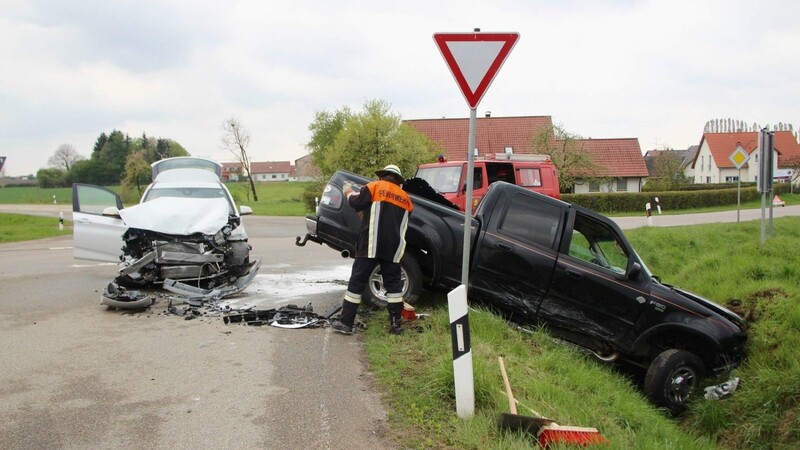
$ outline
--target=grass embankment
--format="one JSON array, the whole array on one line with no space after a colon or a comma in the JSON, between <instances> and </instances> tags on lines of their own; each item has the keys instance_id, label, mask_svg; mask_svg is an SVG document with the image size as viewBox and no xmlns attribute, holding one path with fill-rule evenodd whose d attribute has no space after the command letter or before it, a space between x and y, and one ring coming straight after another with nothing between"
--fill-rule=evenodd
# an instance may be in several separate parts
<instances>
[{"instance_id":1,"label":"grass embankment","mask_svg":"<svg viewBox=\"0 0 800 450\"><path fill-rule=\"evenodd\" d=\"M475 393L475 417L467 421L456 417L450 331L445 297L441 294L425 294L417 312L430 313L432 317L412 323L419 332L410 330L400 337L387 335L385 311L374 314L365 336L365 344L371 365L387 395L393 432L405 448L513 449L536 448L529 437L499 432L496 419L508 409L496 356L504 356L514 394L522 404L518 414L535 415L528 407L565 425L597 427L610 443L607 448L680 449L730 448L735 449L797 448L800 441L800 332L800 218L775 219L775 234L761 249L759 221L736 224L715 224L689 227L636 229L627 234L652 271L665 280L726 304L736 299L750 324L749 359L731 375L741 377L740 386L731 398L718 401L698 400L681 420L672 419L648 403L634 381L612 367L599 364L570 347L555 342L544 333L519 331L487 312L472 309L470 317Z\"/></svg>"},{"instance_id":2,"label":"grass embankment","mask_svg":"<svg viewBox=\"0 0 800 450\"><path fill-rule=\"evenodd\" d=\"M14 242L52 237L71 234L73 229L66 222L63 230L59 230L57 219L45 217L33 216L16 214L0 213L0 243Z\"/></svg>"},{"instance_id":3,"label":"grass embankment","mask_svg":"<svg viewBox=\"0 0 800 450\"><path fill-rule=\"evenodd\" d=\"M225 184L238 204L250 206L256 215L275 216L302 216L306 214L305 206L302 201L302 194L305 188L312 183L302 182L283 182L255 183L259 201L254 201L249 184L242 182ZM8 187L0 189L0 204L52 204L54 195L58 204L72 204L72 188L55 188L43 189L36 187ZM119 186L107 186L112 190L119 193ZM131 206L127 202L125 206Z\"/></svg>"}]
</instances>

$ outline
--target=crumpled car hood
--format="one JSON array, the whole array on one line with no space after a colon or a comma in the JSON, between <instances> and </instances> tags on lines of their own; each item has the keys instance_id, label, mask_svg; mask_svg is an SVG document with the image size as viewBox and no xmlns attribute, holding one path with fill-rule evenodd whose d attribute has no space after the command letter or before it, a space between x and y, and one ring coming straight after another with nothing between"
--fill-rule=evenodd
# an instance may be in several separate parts
<instances>
[{"instance_id":1,"label":"crumpled car hood","mask_svg":"<svg viewBox=\"0 0 800 450\"><path fill-rule=\"evenodd\" d=\"M120 216L127 227L175 235L190 235L196 233L201 233L207 235L213 235L228 223L229 203L223 198L184 198L162 197L120 210Z\"/></svg>"}]
</instances>

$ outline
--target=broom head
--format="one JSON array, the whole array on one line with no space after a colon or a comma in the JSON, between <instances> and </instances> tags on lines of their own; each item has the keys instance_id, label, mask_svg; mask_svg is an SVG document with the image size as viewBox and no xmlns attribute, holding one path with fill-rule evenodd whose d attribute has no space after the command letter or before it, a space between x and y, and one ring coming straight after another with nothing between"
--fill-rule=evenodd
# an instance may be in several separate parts
<instances>
[{"instance_id":1,"label":"broom head","mask_svg":"<svg viewBox=\"0 0 800 450\"><path fill-rule=\"evenodd\" d=\"M562 426L555 424L550 424L541 427L538 434L539 440L539 444L544 447L554 444L560 443L585 446L599 444L607 442L600 434L596 428L586 427Z\"/></svg>"}]
</instances>

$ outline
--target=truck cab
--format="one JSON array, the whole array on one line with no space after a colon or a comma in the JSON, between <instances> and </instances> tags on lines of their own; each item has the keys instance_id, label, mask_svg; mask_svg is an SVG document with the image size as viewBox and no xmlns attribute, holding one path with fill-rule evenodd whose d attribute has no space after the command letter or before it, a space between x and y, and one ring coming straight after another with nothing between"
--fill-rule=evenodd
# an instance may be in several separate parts
<instances>
[{"instance_id":1,"label":"truck cab","mask_svg":"<svg viewBox=\"0 0 800 450\"><path fill-rule=\"evenodd\" d=\"M473 175L473 210L484 195L490 184L497 181L502 181L532 190L554 198L560 198L558 179L555 166L547 155L528 155L497 154L475 159ZM447 161L441 156L439 162L419 165L415 177L423 179L434 189L457 206L461 211L465 211L467 161Z\"/></svg>"}]
</instances>

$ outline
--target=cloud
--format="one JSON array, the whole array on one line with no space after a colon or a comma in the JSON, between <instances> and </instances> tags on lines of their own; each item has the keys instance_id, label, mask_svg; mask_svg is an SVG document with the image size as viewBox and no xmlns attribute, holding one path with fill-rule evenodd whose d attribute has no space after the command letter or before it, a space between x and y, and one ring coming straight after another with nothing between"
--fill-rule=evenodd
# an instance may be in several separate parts
<instances>
[{"instance_id":1,"label":"cloud","mask_svg":"<svg viewBox=\"0 0 800 450\"><path fill-rule=\"evenodd\" d=\"M410 1L389 5L371 1L332 2L307 0L278 3L248 0L222 2L58 0L6 0L0 7L0 57L5 63L0 70L0 141L9 175L35 173L60 144L68 143L88 157L99 133L119 129L129 134L173 138L195 155L231 160L219 147L222 120L236 115L251 132L253 157L262 160L293 160L303 155L315 112L349 107L358 111L367 99L385 99L402 118L467 117L470 111L431 37L435 32L514 31L522 36L478 108L496 116L547 115L570 131L588 137L638 137L643 150L659 147L685 148L699 142L706 120L730 117L752 123L800 123L796 99L800 97L800 35L796 25L800 3L768 0L757 6L743 1L634 0L576 1Z\"/></svg>"}]
</instances>

